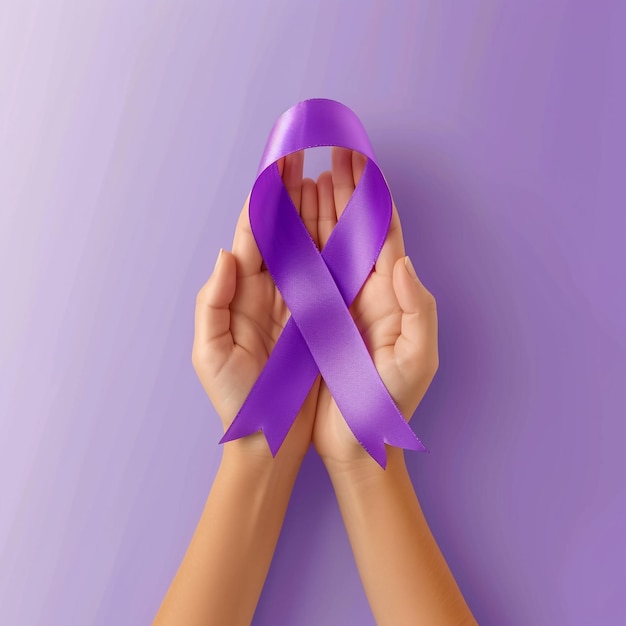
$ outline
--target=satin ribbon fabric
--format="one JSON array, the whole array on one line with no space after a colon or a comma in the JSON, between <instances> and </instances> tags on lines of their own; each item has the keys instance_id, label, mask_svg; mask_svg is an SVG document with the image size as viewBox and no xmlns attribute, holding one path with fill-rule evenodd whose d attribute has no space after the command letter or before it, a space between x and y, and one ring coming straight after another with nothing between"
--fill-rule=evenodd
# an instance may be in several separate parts
<instances>
[{"instance_id":1,"label":"satin ribbon fabric","mask_svg":"<svg viewBox=\"0 0 626 626\"><path fill-rule=\"evenodd\" d=\"M426 450L396 406L380 377L348 309L371 272L385 240L392 216L392 199L364 128L356 115L345 105L329 99L313 99L298 103L280 116L270 134L249 199L249 214L252 231L264 261L291 314L264 368L236 417L219 443L229 441L260 431L264 433L273 455L277 453L319 372L322 376L346 422L361 445L382 467L386 467L385 444L421 451ZM290 153L318 146L339 146L358 151L368 158L362 177L323 250L319 251L306 229L282 181L276 161Z\"/></svg>"}]
</instances>

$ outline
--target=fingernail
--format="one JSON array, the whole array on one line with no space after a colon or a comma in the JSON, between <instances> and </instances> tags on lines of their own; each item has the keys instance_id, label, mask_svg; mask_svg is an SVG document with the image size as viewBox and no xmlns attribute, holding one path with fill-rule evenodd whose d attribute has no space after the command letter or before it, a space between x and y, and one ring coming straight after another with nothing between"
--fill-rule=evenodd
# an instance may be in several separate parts
<instances>
[{"instance_id":1,"label":"fingernail","mask_svg":"<svg viewBox=\"0 0 626 626\"><path fill-rule=\"evenodd\" d=\"M216 269L218 266L222 257L223 249L224 248L220 248L219 253L216 260L214 269Z\"/></svg>"},{"instance_id":2,"label":"fingernail","mask_svg":"<svg viewBox=\"0 0 626 626\"><path fill-rule=\"evenodd\" d=\"M405 266L408 272L411 277L417 280L419 280L411 260L409 256L405 256Z\"/></svg>"}]
</instances>

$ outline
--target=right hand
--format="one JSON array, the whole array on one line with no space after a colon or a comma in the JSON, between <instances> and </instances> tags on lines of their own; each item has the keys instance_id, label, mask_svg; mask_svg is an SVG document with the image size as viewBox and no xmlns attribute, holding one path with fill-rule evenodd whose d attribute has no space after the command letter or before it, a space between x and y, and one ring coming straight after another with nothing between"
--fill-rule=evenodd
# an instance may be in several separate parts
<instances>
[{"instance_id":1,"label":"right hand","mask_svg":"<svg viewBox=\"0 0 626 626\"><path fill-rule=\"evenodd\" d=\"M405 252L399 216L394 203L391 225L376 264L350 309L359 330L382 380L405 418L409 419L429 387L438 367L437 319L435 298L419 280ZM348 427L324 381L320 386L313 436L314 445L326 464L377 466L376 462L360 445ZM332 171L322 175L318 181L319 241L320 247L324 246L332 229L344 210L365 167L366 158L361 154L340 148L332 148ZM400 449L388 447L392 454L402 453Z\"/></svg>"}]
</instances>

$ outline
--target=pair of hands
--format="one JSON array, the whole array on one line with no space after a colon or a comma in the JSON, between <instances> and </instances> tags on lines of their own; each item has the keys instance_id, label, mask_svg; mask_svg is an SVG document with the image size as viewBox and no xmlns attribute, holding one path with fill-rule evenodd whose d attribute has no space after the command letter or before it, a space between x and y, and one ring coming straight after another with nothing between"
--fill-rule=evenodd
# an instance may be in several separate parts
<instances>
[{"instance_id":1,"label":"pair of hands","mask_svg":"<svg viewBox=\"0 0 626 626\"><path fill-rule=\"evenodd\" d=\"M221 250L212 275L197 295L192 363L226 430L230 425L262 370L289 316L289 311L264 264L250 227L247 199L238 221L231 252ZM375 267L352 305L350 310L381 378L404 416L409 419L424 395L438 367L436 300L419 280L405 251L399 217L394 203L391 225ZM277 162L283 181L310 235L321 251L346 206L365 167L366 157L348 149L332 148L332 171L323 172L316 181L303 177L304 151L294 153ZM360 445L349 429L324 382L319 375L276 457L302 459L312 442L326 465L376 464ZM262 432L225 445L240 444L247 448L246 453L272 458Z\"/></svg>"}]
</instances>

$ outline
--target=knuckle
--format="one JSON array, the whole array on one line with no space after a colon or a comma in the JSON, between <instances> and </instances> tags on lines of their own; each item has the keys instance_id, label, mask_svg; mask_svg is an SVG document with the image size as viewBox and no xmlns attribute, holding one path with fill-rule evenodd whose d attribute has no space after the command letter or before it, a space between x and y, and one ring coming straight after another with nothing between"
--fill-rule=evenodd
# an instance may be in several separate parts
<instances>
[{"instance_id":1,"label":"knuckle","mask_svg":"<svg viewBox=\"0 0 626 626\"><path fill-rule=\"evenodd\" d=\"M203 303L206 295L206 286L204 286L197 292L196 297L196 305L199 305Z\"/></svg>"},{"instance_id":2,"label":"knuckle","mask_svg":"<svg viewBox=\"0 0 626 626\"><path fill-rule=\"evenodd\" d=\"M203 350L201 350L198 346L194 344L192 348L191 355L191 359L193 367L197 371L201 368L205 359L205 355Z\"/></svg>"},{"instance_id":3,"label":"knuckle","mask_svg":"<svg viewBox=\"0 0 626 626\"><path fill-rule=\"evenodd\" d=\"M437 303L435 298L433 294L426 290L424 295L424 299L423 304L425 311L433 313L436 313L437 309Z\"/></svg>"},{"instance_id":4,"label":"knuckle","mask_svg":"<svg viewBox=\"0 0 626 626\"><path fill-rule=\"evenodd\" d=\"M431 360L430 365L430 370L433 377L439 369L439 357L438 352L435 352Z\"/></svg>"}]
</instances>

